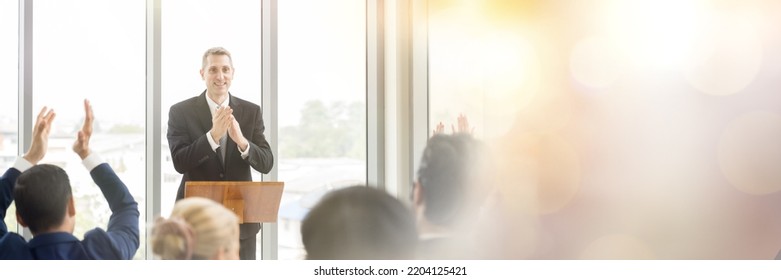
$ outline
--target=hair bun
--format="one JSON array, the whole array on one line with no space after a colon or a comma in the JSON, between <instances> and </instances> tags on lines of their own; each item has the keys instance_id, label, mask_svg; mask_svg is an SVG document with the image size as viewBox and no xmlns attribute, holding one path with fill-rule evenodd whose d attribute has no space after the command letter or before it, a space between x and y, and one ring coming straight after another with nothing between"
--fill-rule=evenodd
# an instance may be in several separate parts
<instances>
[{"instance_id":1,"label":"hair bun","mask_svg":"<svg viewBox=\"0 0 781 280\"><path fill-rule=\"evenodd\" d=\"M160 217L156 219L154 227L152 231L154 253L159 255L164 259L178 259L187 260L192 258L195 242L195 235L193 229L182 219L178 217L167 219Z\"/></svg>"}]
</instances>

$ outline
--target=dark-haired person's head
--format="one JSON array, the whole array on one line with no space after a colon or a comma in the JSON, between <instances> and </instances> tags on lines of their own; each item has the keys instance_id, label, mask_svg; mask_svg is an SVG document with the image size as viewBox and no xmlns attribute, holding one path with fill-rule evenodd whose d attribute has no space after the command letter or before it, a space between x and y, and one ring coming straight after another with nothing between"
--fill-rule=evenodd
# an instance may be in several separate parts
<instances>
[{"instance_id":1,"label":"dark-haired person's head","mask_svg":"<svg viewBox=\"0 0 781 280\"><path fill-rule=\"evenodd\" d=\"M356 186L334 191L328 194L315 206L311 210L302 223L301 230L302 239L307 255L307 259L342 259L346 260L365 259L414 259L417 240L417 235L414 218L411 211L395 198L384 192L373 188L361 186Z\"/></svg>"},{"instance_id":2,"label":"dark-haired person's head","mask_svg":"<svg viewBox=\"0 0 781 280\"><path fill-rule=\"evenodd\" d=\"M75 210L70 183L68 176L62 168L48 164L39 164L23 172L17 179L14 195L16 206L17 221L22 225L29 228L34 236L35 235L51 232L65 232L72 233L75 225Z\"/></svg>"},{"instance_id":3,"label":"dark-haired person's head","mask_svg":"<svg viewBox=\"0 0 781 280\"><path fill-rule=\"evenodd\" d=\"M417 179L413 193L413 202L418 212L418 218L422 217L435 226L448 227L454 224L470 201L476 199L472 195L476 184L478 184L485 167L485 151L479 142L470 135L465 133L458 133L453 135L437 134L429 139L423 153L417 173Z\"/></svg>"}]
</instances>

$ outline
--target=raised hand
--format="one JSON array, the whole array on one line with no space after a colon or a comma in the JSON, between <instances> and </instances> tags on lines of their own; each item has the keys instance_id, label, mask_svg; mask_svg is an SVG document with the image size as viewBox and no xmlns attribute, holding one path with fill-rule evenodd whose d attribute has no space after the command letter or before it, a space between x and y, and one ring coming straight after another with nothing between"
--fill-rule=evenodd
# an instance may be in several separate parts
<instances>
[{"instance_id":1,"label":"raised hand","mask_svg":"<svg viewBox=\"0 0 781 280\"><path fill-rule=\"evenodd\" d=\"M36 122L33 128L32 135L32 141L29 150L23 156L23 158L34 165L38 163L44 156L48 148L48 139L51 126L56 114L53 110L43 107L36 119Z\"/></svg>"},{"instance_id":2,"label":"raised hand","mask_svg":"<svg viewBox=\"0 0 781 280\"><path fill-rule=\"evenodd\" d=\"M439 122L433 131L433 134L439 134L444 133L445 127L444 129L444 124L441 122Z\"/></svg>"},{"instance_id":3,"label":"raised hand","mask_svg":"<svg viewBox=\"0 0 781 280\"><path fill-rule=\"evenodd\" d=\"M470 127L467 117L463 114L459 114L457 121L457 126L452 124L451 127L452 134L463 133L470 134L474 134L474 127ZM445 133L445 128L443 123L439 122L436 127L433 131L433 134L440 134Z\"/></svg>"},{"instance_id":4,"label":"raised hand","mask_svg":"<svg viewBox=\"0 0 781 280\"><path fill-rule=\"evenodd\" d=\"M247 148L249 144L248 140L244 137L239 124L235 119L236 118L232 118L232 123L229 129L228 130L228 134L231 139L235 142L240 149L241 151L245 151Z\"/></svg>"},{"instance_id":5,"label":"raised hand","mask_svg":"<svg viewBox=\"0 0 781 280\"><path fill-rule=\"evenodd\" d=\"M89 101L85 99L84 104L85 115L84 122L81 129L77 132L77 138L72 147L74 152L79 155L82 160L86 158L90 154L89 143L93 130L93 124L94 118L93 111L91 105Z\"/></svg>"},{"instance_id":6,"label":"raised hand","mask_svg":"<svg viewBox=\"0 0 781 280\"><path fill-rule=\"evenodd\" d=\"M228 106L224 106L226 107L221 107L216 110L212 118L212 129L209 131L214 141L219 143L220 139L224 137L232 123L234 118L232 114L233 110Z\"/></svg>"},{"instance_id":7,"label":"raised hand","mask_svg":"<svg viewBox=\"0 0 781 280\"><path fill-rule=\"evenodd\" d=\"M467 118L464 114L460 114L457 121L458 125L457 130L456 127L451 125L451 128L454 134L457 133L463 133L472 134L474 133L474 129L472 126L470 129L469 123Z\"/></svg>"}]
</instances>

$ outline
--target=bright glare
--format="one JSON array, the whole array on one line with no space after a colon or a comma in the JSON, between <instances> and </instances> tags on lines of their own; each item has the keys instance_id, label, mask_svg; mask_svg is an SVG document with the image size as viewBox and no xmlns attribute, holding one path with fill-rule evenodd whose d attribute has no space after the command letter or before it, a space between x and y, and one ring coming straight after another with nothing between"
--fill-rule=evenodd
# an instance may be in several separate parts
<instances>
[{"instance_id":1,"label":"bright glare","mask_svg":"<svg viewBox=\"0 0 781 280\"><path fill-rule=\"evenodd\" d=\"M475 125L476 134L489 138L496 138L506 134L512 126L519 111L524 109L539 91L540 75L539 57L531 43L513 30L504 30L491 25L479 16L479 10L457 9L445 9L432 16L438 19L431 22L430 31L429 58L432 71L430 82L432 89L432 102L459 100L461 105L445 108L445 113L433 108L431 123L445 122L448 127L459 113L464 113L470 116L470 123ZM440 45L436 42L449 42Z\"/></svg>"},{"instance_id":2,"label":"bright glare","mask_svg":"<svg viewBox=\"0 0 781 280\"><path fill-rule=\"evenodd\" d=\"M694 51L692 47L693 40L708 21L708 2L701 0L684 1L668 0L648 0L632 1L612 0L606 7L604 27L608 34L622 43L621 48L630 59L637 64L657 69L670 70L677 70Z\"/></svg>"},{"instance_id":3,"label":"bright glare","mask_svg":"<svg viewBox=\"0 0 781 280\"><path fill-rule=\"evenodd\" d=\"M502 252L532 252L515 255L529 258L640 259L771 259L779 252L780 224L773 207L781 187L781 97L778 93L781 55L781 18L779 1L699 0L589 0L563 4L556 1L529 1L491 0L475 2L439 1L429 20L429 52L430 124L454 119L458 113L466 113L481 139L485 139L497 152L500 190L520 230L515 239L497 241L502 245L516 243L524 249L498 246ZM504 135L479 130L492 125L501 126ZM514 45L516 41L528 46L528 55ZM493 103L514 104L506 108Z\"/></svg>"},{"instance_id":4,"label":"bright glare","mask_svg":"<svg viewBox=\"0 0 781 280\"><path fill-rule=\"evenodd\" d=\"M484 99L485 113L484 129L485 137L490 138L498 137L507 133L513 123L514 117L526 106L537 91L538 75L538 67L534 51L528 43L514 36L507 36L502 33L483 39L477 69L481 69L481 92ZM475 97L480 98L481 94L476 94Z\"/></svg>"},{"instance_id":5,"label":"bright glare","mask_svg":"<svg viewBox=\"0 0 781 280\"><path fill-rule=\"evenodd\" d=\"M723 14L718 22L712 25L709 30L703 32L696 44L699 53L691 57L685 71L686 78L693 87L704 93L715 95L728 95L738 93L751 83L759 72L763 56L763 48L758 32L758 28L752 19L759 15L751 15L751 19L745 15Z\"/></svg>"},{"instance_id":6,"label":"bright glare","mask_svg":"<svg viewBox=\"0 0 781 280\"><path fill-rule=\"evenodd\" d=\"M598 37L589 37L577 43L572 52L570 59L570 67L573 76L577 81L586 86L597 89L602 89L611 86L620 75L623 69L623 62L614 42Z\"/></svg>"}]
</instances>

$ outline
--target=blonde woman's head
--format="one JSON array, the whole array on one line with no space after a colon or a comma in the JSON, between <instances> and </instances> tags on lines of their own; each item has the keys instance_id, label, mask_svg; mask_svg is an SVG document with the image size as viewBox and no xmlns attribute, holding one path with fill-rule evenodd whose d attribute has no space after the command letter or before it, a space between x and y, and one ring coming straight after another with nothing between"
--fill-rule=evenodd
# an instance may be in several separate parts
<instances>
[{"instance_id":1,"label":"blonde woman's head","mask_svg":"<svg viewBox=\"0 0 781 280\"><path fill-rule=\"evenodd\" d=\"M152 248L154 253L162 259L238 259L239 245L239 227L236 215L218 203L204 198L194 197L181 200L176 203L170 217L166 219L161 217L156 220L152 233Z\"/></svg>"}]
</instances>

